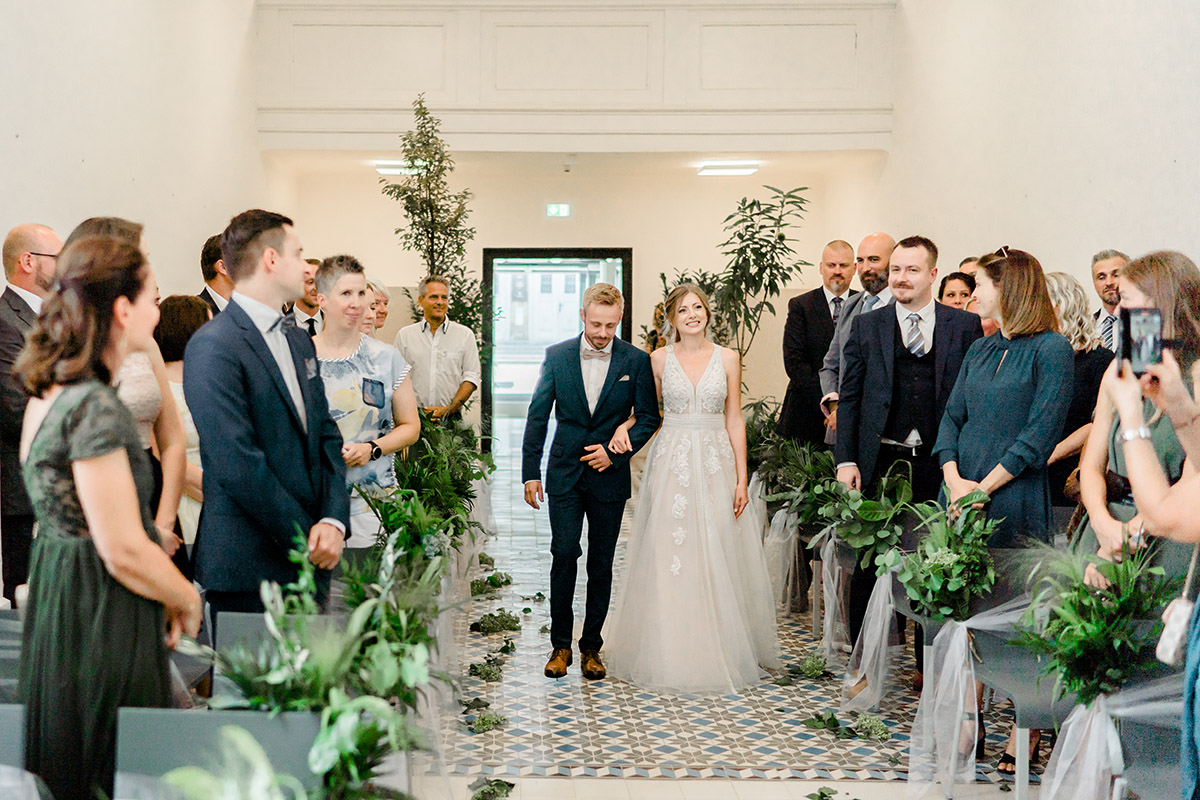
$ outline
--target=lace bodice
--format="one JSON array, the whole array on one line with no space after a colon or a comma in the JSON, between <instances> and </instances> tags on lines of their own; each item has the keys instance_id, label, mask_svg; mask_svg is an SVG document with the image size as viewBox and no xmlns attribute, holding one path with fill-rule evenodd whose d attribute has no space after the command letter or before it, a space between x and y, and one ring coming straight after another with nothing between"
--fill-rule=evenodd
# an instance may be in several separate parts
<instances>
[{"instance_id":1,"label":"lace bodice","mask_svg":"<svg viewBox=\"0 0 1200 800\"><path fill-rule=\"evenodd\" d=\"M672 344L666 348L667 355L662 378L663 407L665 412L682 414L693 413L723 414L727 393L727 381L721 358L719 346L714 346L713 354L694 388L676 355Z\"/></svg>"}]
</instances>

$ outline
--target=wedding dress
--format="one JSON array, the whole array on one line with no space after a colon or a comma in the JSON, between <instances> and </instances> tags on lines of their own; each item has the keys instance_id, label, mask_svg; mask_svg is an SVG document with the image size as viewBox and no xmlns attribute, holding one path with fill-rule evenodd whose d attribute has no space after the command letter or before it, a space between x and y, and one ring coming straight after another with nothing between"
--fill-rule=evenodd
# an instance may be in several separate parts
<instances>
[{"instance_id":1,"label":"wedding dress","mask_svg":"<svg viewBox=\"0 0 1200 800\"><path fill-rule=\"evenodd\" d=\"M662 377L663 421L647 460L625 557L625 566L604 649L610 676L644 687L683 693L732 692L763 679L763 668L779 667L779 646L770 580L761 540L762 525L750 506L735 520L733 509L736 474L734 454L725 426L726 376L718 346L694 387L669 345Z\"/></svg>"}]
</instances>

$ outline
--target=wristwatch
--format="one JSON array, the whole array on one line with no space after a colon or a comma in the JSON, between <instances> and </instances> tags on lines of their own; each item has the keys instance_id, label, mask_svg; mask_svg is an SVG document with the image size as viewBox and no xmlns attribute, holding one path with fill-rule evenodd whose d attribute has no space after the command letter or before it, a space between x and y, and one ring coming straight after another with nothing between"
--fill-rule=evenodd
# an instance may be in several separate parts
<instances>
[{"instance_id":1,"label":"wristwatch","mask_svg":"<svg viewBox=\"0 0 1200 800\"><path fill-rule=\"evenodd\" d=\"M375 441L370 442L371 447L371 451L370 460L375 460L382 457L383 453L381 448Z\"/></svg>"}]
</instances>

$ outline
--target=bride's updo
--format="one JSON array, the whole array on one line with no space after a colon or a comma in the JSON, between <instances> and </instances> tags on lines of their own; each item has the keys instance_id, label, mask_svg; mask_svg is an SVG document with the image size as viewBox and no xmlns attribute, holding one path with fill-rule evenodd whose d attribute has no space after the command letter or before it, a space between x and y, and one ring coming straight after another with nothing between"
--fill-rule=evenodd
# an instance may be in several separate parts
<instances>
[{"instance_id":1,"label":"bride's updo","mask_svg":"<svg viewBox=\"0 0 1200 800\"><path fill-rule=\"evenodd\" d=\"M687 294L694 294L699 299L706 313L705 330L706 335L712 320L712 312L709 299L704 290L694 283L682 283L671 290L664 302L665 311L662 336L666 341L675 342L680 340L680 335L673 322L680 303Z\"/></svg>"}]
</instances>

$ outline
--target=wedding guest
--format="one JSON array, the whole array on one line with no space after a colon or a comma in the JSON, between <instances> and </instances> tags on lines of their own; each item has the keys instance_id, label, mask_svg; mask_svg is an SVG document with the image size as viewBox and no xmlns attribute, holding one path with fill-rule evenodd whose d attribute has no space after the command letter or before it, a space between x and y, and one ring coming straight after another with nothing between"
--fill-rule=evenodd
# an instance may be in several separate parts
<instances>
[{"instance_id":1,"label":"wedding guest","mask_svg":"<svg viewBox=\"0 0 1200 800\"><path fill-rule=\"evenodd\" d=\"M315 273L319 300L326 322L324 330L313 339L331 415L340 430L350 505L350 532L346 555L375 544L381 524L357 490L374 493L396 486L393 454L418 440L421 425L407 363L396 349L371 337L360 322L368 316L369 291L361 264L351 255L327 257Z\"/></svg>"},{"instance_id":2,"label":"wedding guest","mask_svg":"<svg viewBox=\"0 0 1200 800\"><path fill-rule=\"evenodd\" d=\"M423 314L422 321L401 328L393 344L412 368L412 380L418 404L436 421L446 417L460 416L462 408L480 384L481 370L477 340L473 331L447 317L450 289L447 279L439 276L427 276L418 286L418 304Z\"/></svg>"},{"instance_id":3,"label":"wedding guest","mask_svg":"<svg viewBox=\"0 0 1200 800\"><path fill-rule=\"evenodd\" d=\"M1193 465L1200 456L1200 408L1193 388L1200 384L1200 361L1195 360L1200 347L1200 274L1191 260L1178 252L1162 251L1139 258L1122 274L1123 279L1131 276L1140 291L1126 294L1128 283L1122 281L1122 304L1166 301L1158 309L1172 322L1174 337L1183 347L1164 351L1162 364L1152 365L1140 380L1124 365L1111 367L1105 377L1102 403L1114 408L1122 434L1115 445L1124 456L1132 496L1139 513L1130 527L1129 546L1141 546L1144 534L1166 538L1191 550L1200 540L1200 520L1196 513L1195 497L1200 489L1200 474ZM1200 610L1190 618L1187 638L1181 751L1182 797L1195 797L1200 791L1200 706L1197 693L1200 674ZM1159 413L1167 417L1187 458L1181 479L1172 482L1154 435L1145 436L1145 430ZM1164 614L1164 620L1186 608L1173 602ZM1176 283L1176 292L1163 292L1160 282ZM1150 400L1158 411L1148 416L1145 398Z\"/></svg>"},{"instance_id":4,"label":"wedding guest","mask_svg":"<svg viewBox=\"0 0 1200 800\"><path fill-rule=\"evenodd\" d=\"M821 410L820 401L822 394L819 374L844 305L859 292L850 291L849 285L854 271L854 252L850 244L840 239L825 245L818 268L822 279L822 286L790 299L783 337L783 363L789 379L788 388L779 413L778 431L780 435L819 446L823 445L826 433L825 416Z\"/></svg>"},{"instance_id":5,"label":"wedding guest","mask_svg":"<svg viewBox=\"0 0 1200 800\"><path fill-rule=\"evenodd\" d=\"M978 270L979 266L979 258L974 256L968 256L961 260L957 271L974 277Z\"/></svg>"},{"instance_id":6,"label":"wedding guest","mask_svg":"<svg viewBox=\"0 0 1200 800\"><path fill-rule=\"evenodd\" d=\"M1094 316L1099 334L1104 347L1115 352L1117 345L1116 334L1118 321L1117 308L1121 300L1119 282L1119 276L1122 269L1128 265L1129 257L1118 250L1106 249L1093 255L1091 270L1095 290L1101 301L1101 308L1096 311Z\"/></svg>"},{"instance_id":7,"label":"wedding guest","mask_svg":"<svg viewBox=\"0 0 1200 800\"><path fill-rule=\"evenodd\" d=\"M1006 248L994 255L981 259L975 292L981 314L1000 323L1000 335L979 339L968 352L942 418L935 449L952 502L979 488L990 497L986 514L1000 521L989 543L993 547L1017 547L1025 537L1052 542L1047 463L1055 444L1060 441L1074 376L1074 350L1060 333L1040 262L1027 252Z\"/></svg>"},{"instance_id":8,"label":"wedding guest","mask_svg":"<svg viewBox=\"0 0 1200 800\"><path fill-rule=\"evenodd\" d=\"M187 462L184 473L183 492L179 502L178 519L184 544L190 549L194 543L203 501L202 472L199 448L199 436L185 398L183 383L183 362L186 346L192 335L212 317L211 307L200 297L187 295L172 295L160 302L160 320L153 334L162 354L171 393L182 420L185 434Z\"/></svg>"},{"instance_id":9,"label":"wedding guest","mask_svg":"<svg viewBox=\"0 0 1200 800\"><path fill-rule=\"evenodd\" d=\"M296 299L287 313L296 326L306 332L311 336L315 336L323 330L324 320L323 313L320 309L315 282L315 270L320 266L321 260L309 258L303 262L308 265L305 270L304 293Z\"/></svg>"},{"instance_id":10,"label":"wedding guest","mask_svg":"<svg viewBox=\"0 0 1200 800\"><path fill-rule=\"evenodd\" d=\"M372 279L368 279L368 287L375 293L375 318L374 323L376 331L382 329L386 323L388 317L390 298L390 292L386 286L380 281Z\"/></svg>"},{"instance_id":11,"label":"wedding guest","mask_svg":"<svg viewBox=\"0 0 1200 800\"><path fill-rule=\"evenodd\" d=\"M227 309L194 334L185 349L184 388L200 438L205 504L195 546L196 571L213 614L215 631L219 611L262 612L260 585L264 579L283 585L296 581L298 567L289 559L299 532L307 539L308 559L316 566L317 602L327 602L331 570L339 561L350 520L341 435L331 418L312 340L302 329L284 325L280 307L306 292L307 271L300 241L289 217L255 208L234 217L222 236L223 258L236 287Z\"/></svg>"},{"instance_id":12,"label":"wedding guest","mask_svg":"<svg viewBox=\"0 0 1200 800\"><path fill-rule=\"evenodd\" d=\"M961 272L952 272L942 279L939 289L938 301L944 304L960 310L965 310L971 300L975 285L975 280L972 275Z\"/></svg>"},{"instance_id":13,"label":"wedding guest","mask_svg":"<svg viewBox=\"0 0 1200 800\"><path fill-rule=\"evenodd\" d=\"M117 708L121 707L167 707L171 700L167 653L184 633L195 636L201 621L200 597L163 551L149 503L152 486L149 463L132 416L109 383L130 351L148 349L158 316L153 278L143 252L127 242L105 237L78 238L60 253L57 289L49 295L17 365L18 376L30 396L22 437L23 472L40 531L34 545L20 661L19 688L25 712L25 768L41 777L58 799L110 796L114 789Z\"/></svg>"},{"instance_id":14,"label":"wedding guest","mask_svg":"<svg viewBox=\"0 0 1200 800\"><path fill-rule=\"evenodd\" d=\"M50 227L24 223L10 230L3 241L2 258L7 284L0 298L0 561L2 565L3 596L16 606L15 590L27 580L35 517L21 474L19 455L21 428L28 397L16 380L12 370L43 303L53 286L56 260L62 246L58 236Z\"/></svg>"},{"instance_id":15,"label":"wedding guest","mask_svg":"<svg viewBox=\"0 0 1200 800\"><path fill-rule=\"evenodd\" d=\"M1049 294L1058 319L1060 332L1068 339L1074 351L1074 386L1063 430L1063 438L1055 447L1049 459L1049 473L1051 506L1060 509L1072 509L1078 502L1065 494L1068 479L1079 465L1079 455L1089 435L1104 372L1113 358L1113 352L1103 347L1096 333L1094 317L1089 313L1086 292L1078 280L1066 273L1057 272L1046 275Z\"/></svg>"},{"instance_id":16,"label":"wedding guest","mask_svg":"<svg viewBox=\"0 0 1200 800\"><path fill-rule=\"evenodd\" d=\"M359 325L359 330L366 335L374 337L377 327L376 322L377 302L377 298L373 290L368 283L364 293L363 301L364 305Z\"/></svg>"},{"instance_id":17,"label":"wedding guest","mask_svg":"<svg viewBox=\"0 0 1200 800\"><path fill-rule=\"evenodd\" d=\"M1098 542L1100 556L1109 558L1127 542L1130 532L1141 530L1147 507L1136 505L1129 483L1122 436L1126 434L1145 436L1152 444L1160 474L1173 486L1184 475L1187 455L1177 433L1185 427L1175 418L1166 416L1154 400L1163 398L1160 392L1151 389L1142 400L1142 423L1133 427L1120 426L1109 392L1102 393L1098 401L1094 424L1081 460L1080 475L1081 498L1088 512L1089 527ZM1193 365L1200 356L1200 337L1195 322L1200 318L1200 272L1185 255L1163 250L1138 259L1124 268L1118 278L1122 308L1158 308L1163 318L1163 338L1173 341L1172 360L1179 365L1189 381ZM1110 366L1104 380L1111 384L1118 369Z\"/></svg>"},{"instance_id":18,"label":"wedding guest","mask_svg":"<svg viewBox=\"0 0 1200 800\"><path fill-rule=\"evenodd\" d=\"M859 245L856 257L858 275L864 291L849 299L842 310L829 347L819 372L822 395L819 405L828 422L830 433L826 438L826 442L832 444L836 428L836 410L840 387L841 359L852 321L860 314L885 305L892 299L888 286L888 263L896 241L886 233L874 233L864 238Z\"/></svg>"},{"instance_id":19,"label":"wedding guest","mask_svg":"<svg viewBox=\"0 0 1200 800\"><path fill-rule=\"evenodd\" d=\"M130 351L113 378L118 396L129 407L148 458L154 483L151 502L163 547L186 576L191 577L192 569L177 524L179 502L182 495L186 462L186 436L170 390L165 366L157 345L152 339L144 349ZM94 217L81 222L68 237L64 246L84 237L99 236L117 239L144 250L142 224L115 217ZM152 282L157 299L157 284Z\"/></svg>"},{"instance_id":20,"label":"wedding guest","mask_svg":"<svg viewBox=\"0 0 1200 800\"><path fill-rule=\"evenodd\" d=\"M202 248L200 261L202 274L205 286L198 295L208 306L213 317L219 314L226 306L234 288L221 255L220 233L207 238Z\"/></svg>"}]
</instances>

